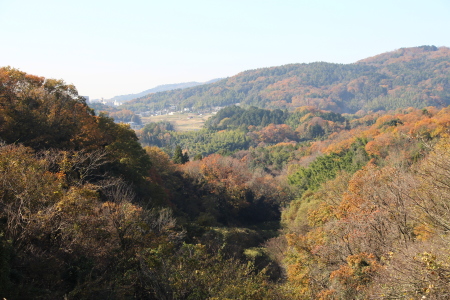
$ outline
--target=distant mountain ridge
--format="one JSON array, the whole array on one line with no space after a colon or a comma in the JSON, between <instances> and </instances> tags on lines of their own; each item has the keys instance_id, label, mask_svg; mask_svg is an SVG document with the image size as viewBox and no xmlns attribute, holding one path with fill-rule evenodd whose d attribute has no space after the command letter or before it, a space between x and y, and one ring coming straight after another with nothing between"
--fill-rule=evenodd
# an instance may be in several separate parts
<instances>
[{"instance_id":1,"label":"distant mountain ridge","mask_svg":"<svg viewBox=\"0 0 450 300\"><path fill-rule=\"evenodd\" d=\"M212 83L183 89L155 93L138 98L124 104L124 108L139 112L160 109L173 105L184 107L201 108L215 106L225 106L239 103L244 106L256 106L262 108L271 108L292 109L302 106L309 106L341 113L355 113L359 111L368 111L389 110L406 107L446 106L450 104L450 49L446 47L420 46L421 47L403 48L361 60L351 64L339 64L322 62L295 64L245 71L231 77Z\"/></svg>"},{"instance_id":2,"label":"distant mountain ridge","mask_svg":"<svg viewBox=\"0 0 450 300\"><path fill-rule=\"evenodd\" d=\"M105 101L110 102L117 102L122 103L128 101L145 96L149 94L154 93L168 91L178 89L182 89L196 86L215 82L221 80L221 78L215 79L204 82L188 82L182 83L168 84L160 85L155 87L136 94L119 95L109 99L104 99ZM94 100L100 100L96 99Z\"/></svg>"}]
</instances>

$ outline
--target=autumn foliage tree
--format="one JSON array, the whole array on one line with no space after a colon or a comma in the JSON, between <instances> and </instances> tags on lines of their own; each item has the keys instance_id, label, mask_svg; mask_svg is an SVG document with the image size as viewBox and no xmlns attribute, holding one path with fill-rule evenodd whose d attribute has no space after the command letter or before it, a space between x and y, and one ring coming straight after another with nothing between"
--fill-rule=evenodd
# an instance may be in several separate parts
<instances>
[{"instance_id":1,"label":"autumn foliage tree","mask_svg":"<svg viewBox=\"0 0 450 300\"><path fill-rule=\"evenodd\" d=\"M407 169L403 165L379 167L371 163L353 175L346 185L342 185L342 175L324 185L314 194L304 194L301 200L291 203L291 207L283 213L284 225L291 231L287 236L289 246L286 259L289 287L301 298L339 299L358 298L388 298L419 295L436 299L447 296L448 275L448 251L435 250L434 246L448 240L446 225L448 215L445 203L446 187L447 151L448 139L443 139L423 161L411 169Z\"/></svg>"},{"instance_id":2,"label":"autumn foliage tree","mask_svg":"<svg viewBox=\"0 0 450 300\"><path fill-rule=\"evenodd\" d=\"M245 261L224 256L216 246L223 244L209 242L200 235L190 220L183 219L189 211L186 207L206 195L210 196L221 183L212 179L212 184L200 192L195 190L195 183L185 177L162 150L153 148L143 149L134 131L124 124L116 124L113 119L103 115L95 116L78 95L76 89L60 80L45 79L10 68L0 68L0 75L0 153L0 295L8 299L129 299L174 299L186 297L251 297L255 299L268 299L273 293L272 286L263 272ZM243 196L238 192L225 195L216 194L231 203L242 201L232 197ZM265 200L266 192L262 189L253 193L261 201ZM263 180L271 183L271 177ZM197 241L197 245L187 243Z\"/></svg>"},{"instance_id":3,"label":"autumn foliage tree","mask_svg":"<svg viewBox=\"0 0 450 300\"><path fill-rule=\"evenodd\" d=\"M292 112L232 106L211 119L210 128L194 132L177 133L169 123L152 123L136 133L125 124L118 124L105 115L95 115L78 96L75 88L59 80L46 79L9 68L0 68L0 187L0 295L8 299L204 299L385 299L415 298L444 299L449 297L449 175L449 108L404 108L387 112L380 109L388 100L412 92L413 86L390 88L388 78L369 74L356 78L351 73L361 65L348 67L320 63L306 66L303 73L273 83L261 94L284 106L315 103ZM343 108L341 99L354 106L363 95L372 95L371 107L379 107L377 111L343 115L322 109L328 107ZM397 67L408 68L408 58L444 59L444 49L424 48L410 52L401 50ZM241 88L263 84L274 69L248 73L248 82L240 82ZM384 56L361 62L366 71L379 64L388 73L393 58ZM432 90L433 83L419 81L413 72L398 82L415 82ZM228 97L240 97L244 94L218 85L213 94L227 93ZM441 98L445 83L435 83ZM183 148L200 159L188 160ZM285 66L283 72L296 72L296 66ZM327 76L314 72L315 68L329 72ZM425 96L412 95L409 100L417 101ZM141 148L138 138L152 146ZM168 155L176 149L175 161ZM325 90L318 87L322 84L329 85Z\"/></svg>"}]
</instances>

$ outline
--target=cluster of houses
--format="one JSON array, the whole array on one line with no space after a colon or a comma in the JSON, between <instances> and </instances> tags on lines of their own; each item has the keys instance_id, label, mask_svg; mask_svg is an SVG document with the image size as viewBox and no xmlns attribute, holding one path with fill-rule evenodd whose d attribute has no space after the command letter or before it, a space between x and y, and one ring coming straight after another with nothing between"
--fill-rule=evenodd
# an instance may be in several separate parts
<instances>
[{"instance_id":1,"label":"cluster of houses","mask_svg":"<svg viewBox=\"0 0 450 300\"><path fill-rule=\"evenodd\" d=\"M102 98L102 99L97 102L104 104L105 105L114 106L118 106L122 105L122 102L116 101L118 100L111 101L107 101Z\"/></svg>"},{"instance_id":2,"label":"cluster of houses","mask_svg":"<svg viewBox=\"0 0 450 300\"><path fill-rule=\"evenodd\" d=\"M220 109L224 108L220 106L214 106L214 107L198 109L188 108L184 108L180 110L175 105L171 105L170 107L159 110L154 110L142 112L138 115L142 117L156 116L165 115L173 115L176 113L195 113L200 115L210 113L216 114Z\"/></svg>"},{"instance_id":3,"label":"cluster of houses","mask_svg":"<svg viewBox=\"0 0 450 300\"><path fill-rule=\"evenodd\" d=\"M80 96L85 99L86 103L99 103L110 106L119 106L123 104L123 103L116 100L112 101L110 100L108 101L103 98L99 99L94 99L90 100L89 96Z\"/></svg>"},{"instance_id":4,"label":"cluster of houses","mask_svg":"<svg viewBox=\"0 0 450 300\"><path fill-rule=\"evenodd\" d=\"M213 106L199 109L189 108L186 107L181 109L175 105L170 105L169 107L159 110L151 110L135 114L140 117L145 117L167 115L173 115L176 113L188 113L197 114L200 116L204 114L211 114L209 113L215 114L224 107L220 106ZM89 96L82 96L88 103L91 102L91 103L98 102L110 106L119 106L123 103L116 101L107 101L103 99L99 99L91 100L90 101ZM138 130L143 128L144 124L140 124L132 121L130 122L126 122L130 127L131 129ZM234 105L240 105L239 104Z\"/></svg>"}]
</instances>

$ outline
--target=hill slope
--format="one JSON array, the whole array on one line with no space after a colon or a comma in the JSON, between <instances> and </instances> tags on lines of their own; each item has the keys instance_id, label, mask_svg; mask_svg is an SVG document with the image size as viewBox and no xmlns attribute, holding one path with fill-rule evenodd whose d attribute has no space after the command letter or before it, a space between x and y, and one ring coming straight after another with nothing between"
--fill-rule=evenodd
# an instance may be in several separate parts
<instances>
[{"instance_id":1,"label":"hill slope","mask_svg":"<svg viewBox=\"0 0 450 300\"><path fill-rule=\"evenodd\" d=\"M148 95L129 102L124 107L136 111L144 111L163 108L172 105L197 108L213 106L223 106L239 103L243 105L253 105L264 108L285 108L289 109L302 106L313 106L320 109L354 113L360 110L369 111L387 110L410 106L419 108L427 106L441 106L450 104L450 77L450 49L446 47L422 46L413 48L404 48L362 60L352 64L339 64L320 62L305 64L294 64L246 71L214 83L180 90L169 91Z\"/></svg>"},{"instance_id":2,"label":"hill slope","mask_svg":"<svg viewBox=\"0 0 450 300\"><path fill-rule=\"evenodd\" d=\"M190 82L170 84L166 84L157 86L139 93L133 94L121 95L108 99L105 100L108 102L112 102L116 101L121 103L124 102L149 95L149 94L154 93L168 91L177 89L181 89L193 87L200 85L216 82L217 81L221 79L215 79L205 82Z\"/></svg>"}]
</instances>

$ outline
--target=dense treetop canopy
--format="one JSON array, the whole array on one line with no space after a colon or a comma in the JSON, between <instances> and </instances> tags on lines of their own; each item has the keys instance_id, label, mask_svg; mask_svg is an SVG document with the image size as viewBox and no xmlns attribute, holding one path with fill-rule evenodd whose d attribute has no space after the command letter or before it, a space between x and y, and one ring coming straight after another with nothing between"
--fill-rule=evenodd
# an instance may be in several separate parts
<instances>
[{"instance_id":1,"label":"dense treetop canopy","mask_svg":"<svg viewBox=\"0 0 450 300\"><path fill-rule=\"evenodd\" d=\"M154 99L170 95L191 105L229 104L240 100L244 105L230 105L218 111L200 131L180 132L169 122L150 123L135 132L124 122L137 118L132 110L110 111L112 118L102 114L96 115L78 95L76 89L60 80L47 79L7 67L0 70L0 296L10 299L357 299L448 298L450 281L449 216L450 106L445 106L448 100L448 48L424 47L402 49L349 65L318 63L248 71L213 85L153 95Z\"/></svg>"}]
</instances>

